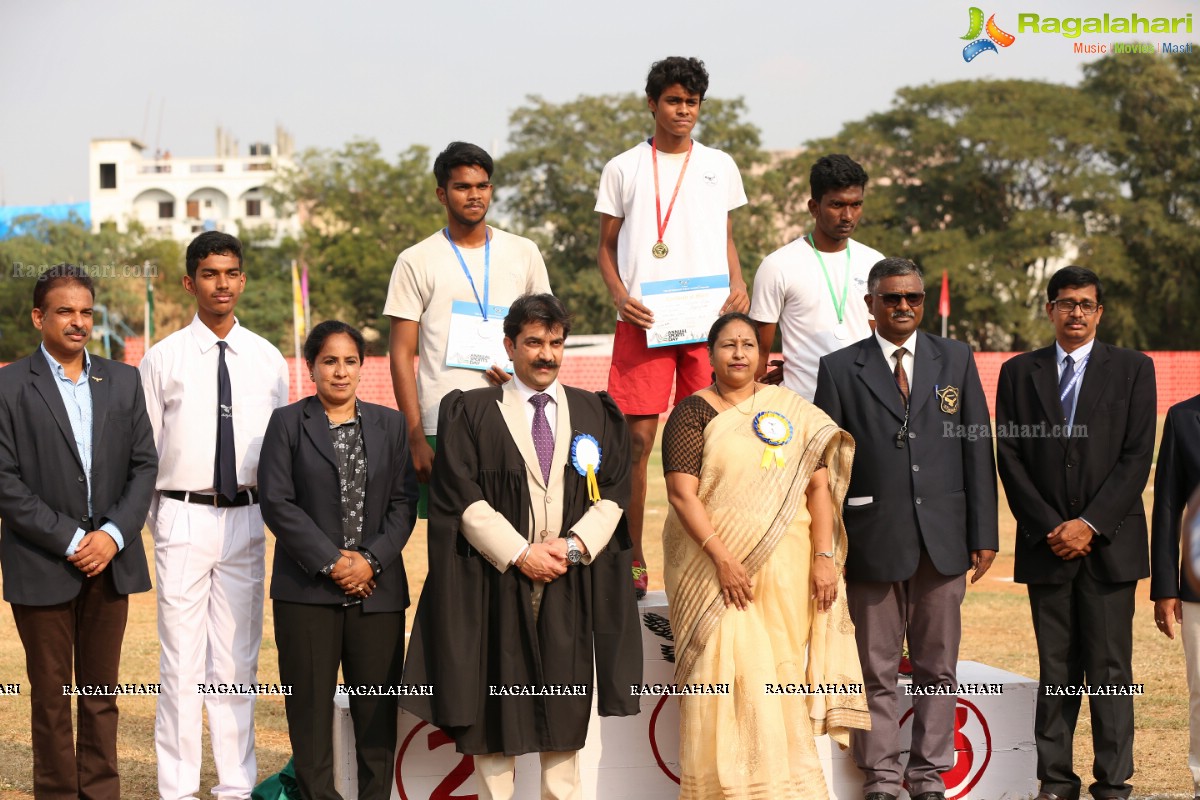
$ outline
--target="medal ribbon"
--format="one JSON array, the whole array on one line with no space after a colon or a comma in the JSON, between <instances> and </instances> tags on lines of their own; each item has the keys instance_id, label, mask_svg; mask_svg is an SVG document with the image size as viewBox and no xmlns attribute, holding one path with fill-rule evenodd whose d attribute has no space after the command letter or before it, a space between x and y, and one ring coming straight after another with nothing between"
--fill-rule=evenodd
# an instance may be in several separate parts
<instances>
[{"instance_id":1,"label":"medal ribbon","mask_svg":"<svg viewBox=\"0 0 1200 800\"><path fill-rule=\"evenodd\" d=\"M658 235L658 243L662 243L665 232L683 179L689 162L694 141L690 140L688 150L674 189L667 211L666 218L662 215L657 162L657 151L653 136L649 143L651 147L656 198L656 208Z\"/></svg>"},{"instance_id":2,"label":"medal ribbon","mask_svg":"<svg viewBox=\"0 0 1200 800\"><path fill-rule=\"evenodd\" d=\"M485 249L484 290L482 302L464 258L460 250L449 234L448 227L444 227L443 233L456 256L473 292L484 322L488 322L488 306L490 286L490 229L485 229Z\"/></svg>"},{"instance_id":3,"label":"medal ribbon","mask_svg":"<svg viewBox=\"0 0 1200 800\"><path fill-rule=\"evenodd\" d=\"M847 300L851 261L849 241L846 242L846 263L843 290L840 303L833 287L830 276L821 254L815 243L811 232L808 237L816 256L823 271L839 325L843 322L845 305Z\"/></svg>"}]
</instances>

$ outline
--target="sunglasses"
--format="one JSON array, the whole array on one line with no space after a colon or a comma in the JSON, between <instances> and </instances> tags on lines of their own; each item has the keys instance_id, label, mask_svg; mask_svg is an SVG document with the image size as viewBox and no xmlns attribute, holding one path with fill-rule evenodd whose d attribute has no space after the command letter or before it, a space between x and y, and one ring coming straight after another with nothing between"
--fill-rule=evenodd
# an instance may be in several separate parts
<instances>
[{"instance_id":1,"label":"sunglasses","mask_svg":"<svg viewBox=\"0 0 1200 800\"><path fill-rule=\"evenodd\" d=\"M886 307L893 308L899 305L902 300L906 301L909 307L916 308L922 305L925 298L925 292L914 292L910 293L876 293L876 296L881 298Z\"/></svg>"}]
</instances>

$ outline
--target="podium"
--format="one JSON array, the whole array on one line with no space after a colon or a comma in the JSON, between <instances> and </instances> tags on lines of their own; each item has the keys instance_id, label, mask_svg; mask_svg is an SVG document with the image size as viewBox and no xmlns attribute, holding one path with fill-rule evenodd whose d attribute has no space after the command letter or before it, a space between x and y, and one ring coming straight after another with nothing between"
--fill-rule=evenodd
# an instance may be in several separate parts
<instances>
[{"instance_id":1,"label":"podium","mask_svg":"<svg viewBox=\"0 0 1200 800\"><path fill-rule=\"evenodd\" d=\"M960 687L955 724L956 763L945 776L948 800L1023 800L1037 793L1033 722L1038 681L975 662L960 662L957 670ZM642 695L640 715L620 718L593 716L580 761L584 797L588 800L676 800L679 789L678 737L679 717L677 697ZM403 711L399 715L397 757L392 800L471 800L477 796L472 757L456 753L453 741L440 730ZM672 684L674 668L674 646L664 592L651 592L638 606L642 622L644 684ZM816 741L831 798L857 800L862 797L862 777L848 753L823 735ZM353 736L346 695L337 695L334 702L335 779L339 790L345 799L358 798ZM536 753L517 758L516 798L538 798L540 767ZM902 746L906 746L912 730L911 698L904 693L903 678L900 698Z\"/></svg>"}]
</instances>

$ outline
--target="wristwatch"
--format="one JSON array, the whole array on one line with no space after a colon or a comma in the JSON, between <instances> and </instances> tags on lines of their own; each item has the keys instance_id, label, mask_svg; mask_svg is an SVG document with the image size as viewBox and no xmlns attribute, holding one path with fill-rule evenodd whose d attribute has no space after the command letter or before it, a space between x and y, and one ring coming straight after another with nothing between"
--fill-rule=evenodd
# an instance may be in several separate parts
<instances>
[{"instance_id":1,"label":"wristwatch","mask_svg":"<svg viewBox=\"0 0 1200 800\"><path fill-rule=\"evenodd\" d=\"M567 538L567 558L569 565L574 566L581 564L583 555L576 541L576 537L572 535Z\"/></svg>"}]
</instances>

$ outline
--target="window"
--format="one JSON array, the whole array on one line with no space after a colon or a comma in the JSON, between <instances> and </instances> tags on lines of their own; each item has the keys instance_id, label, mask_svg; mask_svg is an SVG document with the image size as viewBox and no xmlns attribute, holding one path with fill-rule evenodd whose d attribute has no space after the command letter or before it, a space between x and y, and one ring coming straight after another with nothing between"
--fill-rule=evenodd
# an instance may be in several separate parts
<instances>
[{"instance_id":1,"label":"window","mask_svg":"<svg viewBox=\"0 0 1200 800\"><path fill-rule=\"evenodd\" d=\"M174 201L160 201L158 204L158 215L160 219L174 219Z\"/></svg>"},{"instance_id":2,"label":"window","mask_svg":"<svg viewBox=\"0 0 1200 800\"><path fill-rule=\"evenodd\" d=\"M188 218L193 219L199 218L200 213L199 210L199 202L196 200L188 200L186 206L186 214Z\"/></svg>"},{"instance_id":3,"label":"window","mask_svg":"<svg viewBox=\"0 0 1200 800\"><path fill-rule=\"evenodd\" d=\"M99 171L100 189L114 189L117 187L116 168L116 163L103 163L99 165L100 173Z\"/></svg>"},{"instance_id":4,"label":"window","mask_svg":"<svg viewBox=\"0 0 1200 800\"><path fill-rule=\"evenodd\" d=\"M261 199L246 199L246 217L261 217Z\"/></svg>"}]
</instances>

